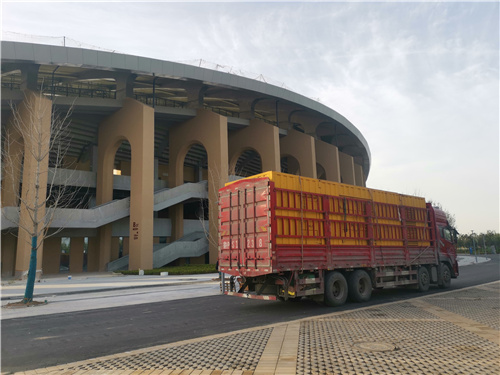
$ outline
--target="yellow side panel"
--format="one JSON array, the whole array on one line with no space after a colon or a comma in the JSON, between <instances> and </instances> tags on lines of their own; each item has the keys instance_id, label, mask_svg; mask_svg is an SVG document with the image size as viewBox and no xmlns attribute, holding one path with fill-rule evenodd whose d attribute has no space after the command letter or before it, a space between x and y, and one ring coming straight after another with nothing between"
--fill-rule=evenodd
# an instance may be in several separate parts
<instances>
[{"instance_id":1,"label":"yellow side panel","mask_svg":"<svg viewBox=\"0 0 500 375\"><path fill-rule=\"evenodd\" d=\"M277 188L295 190L306 192L336 196L342 196L359 199L372 200L376 202L422 208L426 207L424 198L409 196L391 192L384 191L357 186L315 179L271 171L252 176L247 178L259 178L266 177L273 181Z\"/></svg>"},{"instance_id":2,"label":"yellow side panel","mask_svg":"<svg viewBox=\"0 0 500 375\"><path fill-rule=\"evenodd\" d=\"M418 209L426 209L426 204L424 198L333 182L270 171L246 178L246 179L267 178L274 183L276 188L294 191L287 195L277 195L277 206L290 209L278 209L276 213L278 217L286 216L299 219L278 218L278 233L277 244L313 244L324 245L324 227L322 223L323 215L323 203L320 198L313 202L307 193L326 195L341 198L335 202L330 199L329 220L338 221L349 220L350 224L332 222L332 226L336 226L337 233L345 233L346 239L331 239L332 245L368 245L368 241L348 238L348 233L357 233L357 237L366 237L365 228L361 223L366 223L364 216L347 216L343 214L334 214L330 212L341 212L343 207L333 207L333 205L341 206L343 197L364 201L373 202L373 213L374 237L380 239L375 241L375 246L404 246L403 242L398 240L390 240L390 238L403 238L400 213L398 206L412 207ZM407 219L407 225L416 227L414 233L425 233L426 220L421 210L413 222ZM411 245L428 246L430 241L412 241ZM302 199L302 206L321 212L311 212L300 210ZM317 236L317 238L303 238L302 235L311 236ZM359 209L354 206L350 208L355 212ZM423 235L414 235L421 239ZM278 237L281 235L293 237Z\"/></svg>"}]
</instances>

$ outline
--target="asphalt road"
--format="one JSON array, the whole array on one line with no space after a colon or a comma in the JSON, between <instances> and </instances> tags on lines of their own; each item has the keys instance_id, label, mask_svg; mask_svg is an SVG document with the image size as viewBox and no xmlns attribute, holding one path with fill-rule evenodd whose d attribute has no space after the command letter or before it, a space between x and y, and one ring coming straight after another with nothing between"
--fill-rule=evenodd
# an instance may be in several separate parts
<instances>
[{"instance_id":1,"label":"asphalt road","mask_svg":"<svg viewBox=\"0 0 500 375\"><path fill-rule=\"evenodd\" d=\"M413 290L399 288L374 291L371 301L366 303L348 304L334 310L306 299L299 302L279 302L252 300L223 296L213 296L111 308L6 320L2 321L1 330L1 356L2 372L23 371L66 363L205 336L329 313L333 311L341 311L415 297L420 294ZM500 280L500 265L498 255L488 262L462 267L459 278L452 280L452 290L490 282ZM442 289L432 288L427 294L440 293Z\"/></svg>"}]
</instances>

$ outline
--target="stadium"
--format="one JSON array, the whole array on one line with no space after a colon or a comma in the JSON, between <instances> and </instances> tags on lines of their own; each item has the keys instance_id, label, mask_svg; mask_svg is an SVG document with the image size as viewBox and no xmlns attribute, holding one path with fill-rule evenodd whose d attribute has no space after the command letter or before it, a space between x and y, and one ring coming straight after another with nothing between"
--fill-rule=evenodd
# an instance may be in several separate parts
<instances>
[{"instance_id":1,"label":"stadium","mask_svg":"<svg viewBox=\"0 0 500 375\"><path fill-rule=\"evenodd\" d=\"M267 171L277 171L365 187L370 167L370 150L361 132L341 114L314 100L284 88L239 75L196 66L111 52L69 47L2 41L2 98L2 148L11 151L5 143L16 122L30 123L35 108L42 108L44 113L37 125L45 136L51 135L53 119L47 112L67 115L67 150L63 158L52 152L46 160L48 170L41 182L41 191L50 199L59 186L70 187L71 198L66 206L55 209L49 233L38 250L37 273L43 274L115 271L125 269L149 269L170 265L215 263L217 258L217 190L229 181ZM25 277L28 270L31 248L29 236L19 223L30 214L21 202L32 200L33 170L35 164L28 152L29 142L26 137L18 137L18 149L2 155L2 201L1 271L3 277Z\"/></svg>"}]
</instances>

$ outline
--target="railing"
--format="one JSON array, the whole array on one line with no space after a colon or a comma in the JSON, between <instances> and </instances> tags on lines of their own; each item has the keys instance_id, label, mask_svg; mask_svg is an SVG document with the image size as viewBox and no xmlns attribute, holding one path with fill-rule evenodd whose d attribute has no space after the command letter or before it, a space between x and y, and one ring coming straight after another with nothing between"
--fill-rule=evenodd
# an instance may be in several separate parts
<instances>
[{"instance_id":1,"label":"railing","mask_svg":"<svg viewBox=\"0 0 500 375\"><path fill-rule=\"evenodd\" d=\"M138 101L145 104L150 106L171 107L175 107L184 108L186 103L172 100L159 97L153 97L152 95L144 94L134 94L134 98Z\"/></svg>"},{"instance_id":2,"label":"railing","mask_svg":"<svg viewBox=\"0 0 500 375\"><path fill-rule=\"evenodd\" d=\"M43 83L37 84L37 90L41 91L48 96L79 97L88 98L111 99L116 99L116 91L106 86L82 87L67 85L53 84L45 84L51 80L48 76ZM181 101L177 101L160 97L155 97L150 94L134 94L134 99L149 106L157 107L185 108L186 103ZM237 111L232 111L220 108L214 107L204 104L203 107L214 112L227 117L234 117L239 118L241 114ZM2 80L1 87L12 91L21 89L20 83L14 80L10 81ZM275 125L277 123L264 119L261 120Z\"/></svg>"}]
</instances>

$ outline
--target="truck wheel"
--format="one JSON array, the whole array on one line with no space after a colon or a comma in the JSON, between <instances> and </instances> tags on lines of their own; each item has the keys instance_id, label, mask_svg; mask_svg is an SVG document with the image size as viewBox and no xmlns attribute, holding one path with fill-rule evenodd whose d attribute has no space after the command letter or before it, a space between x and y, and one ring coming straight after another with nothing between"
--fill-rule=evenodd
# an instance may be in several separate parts
<instances>
[{"instance_id":1,"label":"truck wheel","mask_svg":"<svg viewBox=\"0 0 500 375\"><path fill-rule=\"evenodd\" d=\"M372 285L370 277L366 271L362 270L355 270L349 275L348 280L348 293L350 301L359 302L365 302L370 300L372 292Z\"/></svg>"},{"instance_id":2,"label":"truck wheel","mask_svg":"<svg viewBox=\"0 0 500 375\"><path fill-rule=\"evenodd\" d=\"M425 266L421 266L418 271L418 291L420 292L424 292L428 291L430 284L430 276L428 271L426 267Z\"/></svg>"},{"instance_id":3,"label":"truck wheel","mask_svg":"<svg viewBox=\"0 0 500 375\"><path fill-rule=\"evenodd\" d=\"M439 287L445 289L450 287L451 285L451 273L450 269L445 263L441 263L440 271L439 284L438 282Z\"/></svg>"},{"instance_id":4,"label":"truck wheel","mask_svg":"<svg viewBox=\"0 0 500 375\"><path fill-rule=\"evenodd\" d=\"M328 273L325 280L325 287L324 298L325 304L329 306L334 307L340 306L344 304L347 298L348 294L348 287L347 282L344 276L340 272L334 271Z\"/></svg>"}]
</instances>

